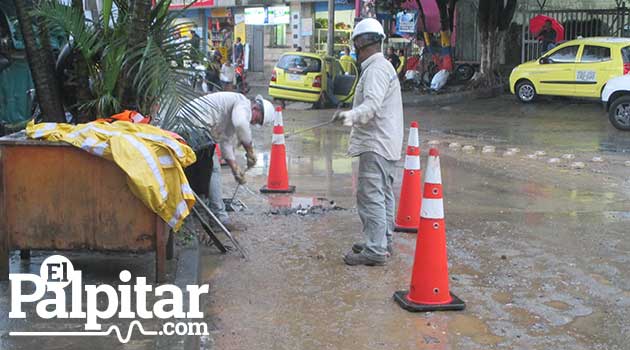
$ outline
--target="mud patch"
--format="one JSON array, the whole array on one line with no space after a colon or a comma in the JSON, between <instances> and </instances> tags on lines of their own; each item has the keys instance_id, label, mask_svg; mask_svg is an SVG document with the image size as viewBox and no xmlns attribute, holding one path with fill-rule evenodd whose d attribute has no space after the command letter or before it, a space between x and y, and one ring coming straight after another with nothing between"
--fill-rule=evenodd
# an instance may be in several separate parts
<instances>
[{"instance_id":1,"label":"mud patch","mask_svg":"<svg viewBox=\"0 0 630 350\"><path fill-rule=\"evenodd\" d=\"M335 201L320 197L309 197L287 196L275 196L269 198L268 201L272 208L266 213L269 215L292 215L296 214L301 216L312 215L320 215L332 211L347 210L337 205Z\"/></svg>"},{"instance_id":2,"label":"mud patch","mask_svg":"<svg viewBox=\"0 0 630 350\"><path fill-rule=\"evenodd\" d=\"M504 305L512 302L513 298L512 294L507 292L498 292L493 294L492 298L496 301Z\"/></svg>"},{"instance_id":3,"label":"mud patch","mask_svg":"<svg viewBox=\"0 0 630 350\"><path fill-rule=\"evenodd\" d=\"M481 320L473 316L459 314L449 321L449 330L456 333L456 334L468 337L476 343L483 345L495 345L502 341L503 338L495 335L490 332L488 326Z\"/></svg>"}]
</instances>

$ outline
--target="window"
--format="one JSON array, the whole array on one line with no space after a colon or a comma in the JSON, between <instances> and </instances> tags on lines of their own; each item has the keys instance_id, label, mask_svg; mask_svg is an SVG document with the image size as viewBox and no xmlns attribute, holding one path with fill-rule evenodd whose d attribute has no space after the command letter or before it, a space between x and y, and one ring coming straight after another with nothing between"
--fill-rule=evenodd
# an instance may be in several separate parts
<instances>
[{"instance_id":1,"label":"window","mask_svg":"<svg viewBox=\"0 0 630 350\"><path fill-rule=\"evenodd\" d=\"M272 25L270 35L270 47L287 47L287 24L280 24L278 25Z\"/></svg>"},{"instance_id":2,"label":"window","mask_svg":"<svg viewBox=\"0 0 630 350\"><path fill-rule=\"evenodd\" d=\"M555 52L549 56L551 63L573 63L575 62L579 46L577 45L565 47Z\"/></svg>"},{"instance_id":3,"label":"window","mask_svg":"<svg viewBox=\"0 0 630 350\"><path fill-rule=\"evenodd\" d=\"M582 63L591 63L609 61L611 58L611 50L607 47L586 45L584 48L581 60Z\"/></svg>"},{"instance_id":4,"label":"window","mask_svg":"<svg viewBox=\"0 0 630 350\"><path fill-rule=\"evenodd\" d=\"M314 58L305 56L297 55L283 55L277 64L278 68L296 73L303 73L303 74L321 71L321 60Z\"/></svg>"},{"instance_id":5,"label":"window","mask_svg":"<svg viewBox=\"0 0 630 350\"><path fill-rule=\"evenodd\" d=\"M630 63L630 46L629 46L622 48L621 52L622 54L624 64L625 63Z\"/></svg>"}]
</instances>

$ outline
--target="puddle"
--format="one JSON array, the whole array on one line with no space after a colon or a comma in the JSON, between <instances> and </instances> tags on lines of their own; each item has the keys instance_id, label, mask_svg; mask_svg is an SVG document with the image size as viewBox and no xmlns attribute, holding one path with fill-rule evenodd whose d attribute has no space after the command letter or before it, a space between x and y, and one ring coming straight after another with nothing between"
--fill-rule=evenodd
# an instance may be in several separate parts
<instances>
[{"instance_id":1,"label":"puddle","mask_svg":"<svg viewBox=\"0 0 630 350\"><path fill-rule=\"evenodd\" d=\"M449 331L471 338L476 343L483 345L496 345L504 339L489 332L488 326L484 322L477 318L469 315L458 314L453 317L453 319L449 321Z\"/></svg>"},{"instance_id":2,"label":"puddle","mask_svg":"<svg viewBox=\"0 0 630 350\"><path fill-rule=\"evenodd\" d=\"M572 307L571 306L571 305L561 301L554 301L556 300L553 301L545 302L545 306L546 305L559 310L567 310Z\"/></svg>"},{"instance_id":3,"label":"puddle","mask_svg":"<svg viewBox=\"0 0 630 350\"><path fill-rule=\"evenodd\" d=\"M533 325L538 322L540 322L540 318L534 315L527 310L523 308L517 307L511 307L506 310L511 314L511 315L515 322L515 323L527 326L528 327Z\"/></svg>"}]
</instances>

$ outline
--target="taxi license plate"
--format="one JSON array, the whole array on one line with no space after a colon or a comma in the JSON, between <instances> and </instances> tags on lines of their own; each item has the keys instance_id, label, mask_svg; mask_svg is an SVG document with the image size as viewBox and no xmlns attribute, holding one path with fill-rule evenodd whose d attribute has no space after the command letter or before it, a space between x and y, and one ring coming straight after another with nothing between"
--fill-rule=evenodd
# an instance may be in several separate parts
<instances>
[{"instance_id":1,"label":"taxi license plate","mask_svg":"<svg viewBox=\"0 0 630 350\"><path fill-rule=\"evenodd\" d=\"M300 81L301 79L300 75L294 74L288 74L288 80L293 81Z\"/></svg>"}]
</instances>

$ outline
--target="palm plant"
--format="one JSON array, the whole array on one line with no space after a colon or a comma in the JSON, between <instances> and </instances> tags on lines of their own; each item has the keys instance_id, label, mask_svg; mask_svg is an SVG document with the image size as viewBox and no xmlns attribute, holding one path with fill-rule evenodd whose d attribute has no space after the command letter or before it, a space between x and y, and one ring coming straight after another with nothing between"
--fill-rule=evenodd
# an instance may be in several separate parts
<instances>
[{"instance_id":1,"label":"palm plant","mask_svg":"<svg viewBox=\"0 0 630 350\"><path fill-rule=\"evenodd\" d=\"M81 9L61 4L56 1L42 1L33 14L42 20L43 25L65 33L75 53L86 66L89 79L89 94L78 95L74 108L90 115L91 119L107 117L124 109L134 109L145 115L155 115L159 105L161 123L172 130L179 120L201 122L201 108L188 102L199 96L188 82L191 68L185 68L182 62L200 61L199 53L191 45L190 40L180 38L179 32L191 23L174 24L178 13L169 11L170 0L159 0L151 7L151 0L103 0L103 13L100 17L91 21L86 20Z\"/></svg>"}]
</instances>

